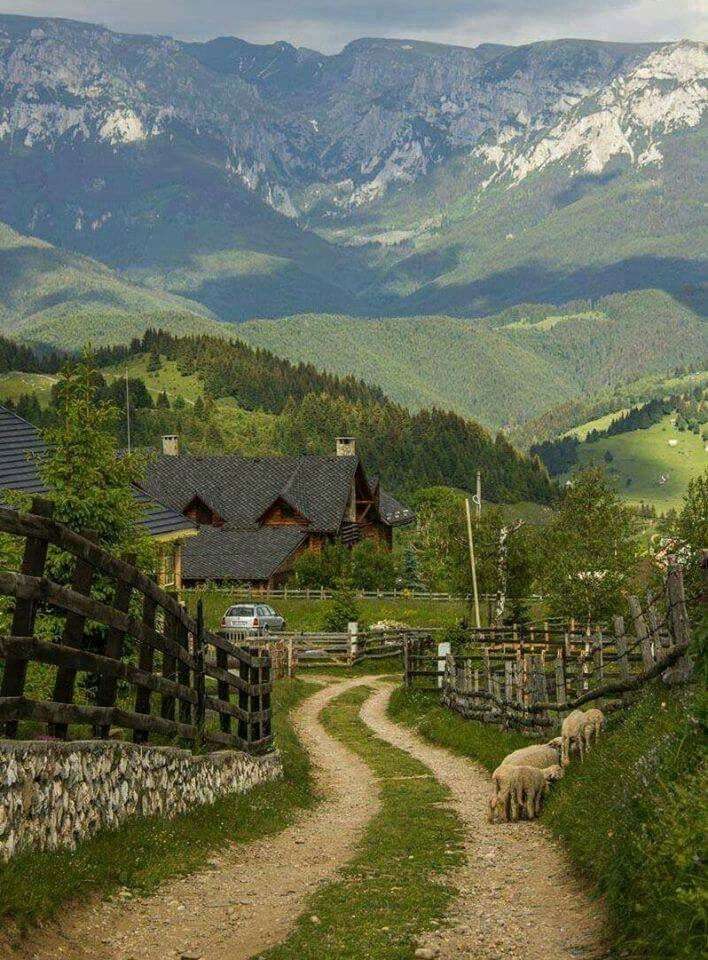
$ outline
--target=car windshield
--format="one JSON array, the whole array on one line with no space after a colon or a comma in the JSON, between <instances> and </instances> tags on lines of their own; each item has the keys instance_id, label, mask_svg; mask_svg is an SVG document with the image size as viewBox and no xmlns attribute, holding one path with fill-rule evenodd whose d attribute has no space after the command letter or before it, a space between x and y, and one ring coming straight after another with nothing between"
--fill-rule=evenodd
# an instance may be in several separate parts
<instances>
[{"instance_id":1,"label":"car windshield","mask_svg":"<svg viewBox=\"0 0 708 960\"><path fill-rule=\"evenodd\" d=\"M235 606L229 609L227 616L232 617L254 617L254 606L238 605L240 606Z\"/></svg>"}]
</instances>

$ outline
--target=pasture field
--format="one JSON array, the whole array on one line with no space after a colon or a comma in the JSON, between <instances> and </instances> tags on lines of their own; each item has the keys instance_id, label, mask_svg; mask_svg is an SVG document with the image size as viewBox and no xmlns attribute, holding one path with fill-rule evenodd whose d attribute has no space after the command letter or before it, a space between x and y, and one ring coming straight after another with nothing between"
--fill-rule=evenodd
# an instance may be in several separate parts
<instances>
[{"instance_id":1,"label":"pasture field","mask_svg":"<svg viewBox=\"0 0 708 960\"><path fill-rule=\"evenodd\" d=\"M382 620L390 620L403 623L412 627L453 627L464 617L470 615L469 606L463 601L448 601L442 602L401 597L396 599L367 599L357 601L360 612L360 624L368 626ZM285 618L288 630L299 632L314 632L324 629L324 617L331 608L332 600L274 599L264 601L270 604ZM181 595L190 610L194 612L197 598L204 599L205 624L211 629L218 629L221 618L229 605L244 597L236 591L185 590Z\"/></svg>"},{"instance_id":2,"label":"pasture field","mask_svg":"<svg viewBox=\"0 0 708 960\"><path fill-rule=\"evenodd\" d=\"M680 507L689 481L703 471L708 463L705 441L689 431L679 432L673 424L674 417L670 415L648 428L601 439L593 443L581 445L578 452L580 466L596 461L605 463L605 455L608 451L613 459L606 465L610 476L615 482L618 492L627 500L634 503L653 503L659 511ZM669 440L677 443L670 447Z\"/></svg>"},{"instance_id":3,"label":"pasture field","mask_svg":"<svg viewBox=\"0 0 708 960\"><path fill-rule=\"evenodd\" d=\"M48 404L52 387L56 381L56 377L48 374L32 373L17 371L8 371L0 375L0 402L6 400L17 400L21 395L34 394L42 407Z\"/></svg>"}]
</instances>

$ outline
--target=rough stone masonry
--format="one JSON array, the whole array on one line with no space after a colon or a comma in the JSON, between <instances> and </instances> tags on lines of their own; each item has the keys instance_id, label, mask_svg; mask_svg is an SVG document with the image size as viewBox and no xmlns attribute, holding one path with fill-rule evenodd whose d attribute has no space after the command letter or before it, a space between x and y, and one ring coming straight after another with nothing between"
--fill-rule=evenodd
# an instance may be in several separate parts
<instances>
[{"instance_id":1,"label":"rough stone masonry","mask_svg":"<svg viewBox=\"0 0 708 960\"><path fill-rule=\"evenodd\" d=\"M239 751L223 751L197 756L181 749L110 741L30 742L0 741L0 861L6 861L20 852L28 850L48 850L64 847L74 848L78 842L105 828L115 828L131 817L158 815L173 817L197 805L210 803L222 796L244 793L259 784L282 776L281 758L277 752L261 756L252 756Z\"/></svg>"}]
</instances>

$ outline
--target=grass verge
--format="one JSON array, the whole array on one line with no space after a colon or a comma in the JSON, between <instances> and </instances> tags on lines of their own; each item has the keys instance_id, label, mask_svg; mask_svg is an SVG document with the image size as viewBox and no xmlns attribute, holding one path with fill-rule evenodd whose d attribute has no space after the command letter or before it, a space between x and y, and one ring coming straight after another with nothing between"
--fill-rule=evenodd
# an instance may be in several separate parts
<instances>
[{"instance_id":1,"label":"grass verge","mask_svg":"<svg viewBox=\"0 0 708 960\"><path fill-rule=\"evenodd\" d=\"M610 723L608 733L582 764L575 761L553 791L543 813L543 820L562 841L575 864L593 880L605 899L618 955L629 960L691 960L702 955L707 938L708 898L705 867L708 784L705 767L705 735L699 716L705 714L691 688L674 693L658 685L646 689L629 712ZM390 707L391 718L411 726L431 742L477 760L492 770L509 751L524 744L524 737L463 718L438 706L435 697L401 691L395 691Z\"/></svg>"},{"instance_id":2,"label":"grass verge","mask_svg":"<svg viewBox=\"0 0 708 960\"><path fill-rule=\"evenodd\" d=\"M318 687L294 680L276 685L274 696L274 720L278 745L283 756L284 779L263 785L244 795L220 799L212 805L199 807L172 820L156 817L132 820L114 831L103 831L80 845L75 851L28 852L0 866L0 930L12 924L19 933L40 920L51 918L67 903L97 893L105 895L121 886L145 893L171 877L189 874L202 866L208 853L228 843L242 843L279 832L291 822L297 811L312 805L317 801L307 753L298 741L290 719L290 712Z\"/></svg>"},{"instance_id":3,"label":"grass verge","mask_svg":"<svg viewBox=\"0 0 708 960\"><path fill-rule=\"evenodd\" d=\"M372 624L382 620L391 620L404 623L412 627L451 627L458 624L462 618L469 615L469 608L464 601L434 601L426 599L414 599L402 596L396 599L367 599L357 600L361 625ZM263 601L273 606L286 621L288 630L306 632L323 630L326 613L331 610L333 600L321 600L313 598L309 600L302 598L277 598ZM205 621L208 627L216 629L226 609L237 600L249 602L235 590L183 590L182 597L192 612L199 597L204 601Z\"/></svg>"},{"instance_id":4,"label":"grass verge","mask_svg":"<svg viewBox=\"0 0 708 960\"><path fill-rule=\"evenodd\" d=\"M439 694L409 691L400 686L394 692L389 703L388 714L392 720L415 728L420 735L432 743L444 746L456 754L474 759L491 771L495 769L508 753L535 742L516 732L506 731L472 720L466 720L450 710L440 706Z\"/></svg>"},{"instance_id":5,"label":"grass verge","mask_svg":"<svg viewBox=\"0 0 708 960\"><path fill-rule=\"evenodd\" d=\"M316 893L287 941L261 955L262 960L351 960L410 960L419 935L440 917L455 891L445 882L445 874L461 860L457 851L462 839L462 828L458 816L445 807L450 792L428 775L430 770L407 754L375 737L359 717L360 706L370 691L365 687L358 687L334 699L323 712L323 721L328 731L361 757L381 780L381 809L367 828L356 857L341 871L340 879ZM320 923L312 923L311 916L318 916Z\"/></svg>"}]
</instances>

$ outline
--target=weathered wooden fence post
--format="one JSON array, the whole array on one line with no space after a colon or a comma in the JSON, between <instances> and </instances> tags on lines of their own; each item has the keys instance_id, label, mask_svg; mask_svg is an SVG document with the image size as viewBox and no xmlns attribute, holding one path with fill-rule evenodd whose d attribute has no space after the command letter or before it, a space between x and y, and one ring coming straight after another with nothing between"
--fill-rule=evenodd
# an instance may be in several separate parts
<instances>
[{"instance_id":1,"label":"weathered wooden fence post","mask_svg":"<svg viewBox=\"0 0 708 960\"><path fill-rule=\"evenodd\" d=\"M97 705L101 707L115 707L118 681L114 675L101 674L97 694ZM112 626L108 631L104 652L105 656L118 660L122 659L125 633L121 630ZM129 610L133 586L125 581L119 580L116 585L112 606L119 612L125 612ZM107 724L94 727L94 736L101 738L107 738L111 729ZM131 554L124 558L125 562L131 565L135 564L136 554Z\"/></svg>"},{"instance_id":2,"label":"weathered wooden fence post","mask_svg":"<svg viewBox=\"0 0 708 960\"><path fill-rule=\"evenodd\" d=\"M556 702L562 706L566 704L566 688L565 665L565 652L563 647L558 652L555 663L555 672Z\"/></svg>"},{"instance_id":3,"label":"weathered wooden fence post","mask_svg":"<svg viewBox=\"0 0 708 960\"><path fill-rule=\"evenodd\" d=\"M153 635L155 631L157 604L153 597L145 596L143 601L142 624L144 635L140 643L138 659L139 668L146 673L153 673L154 655ZM139 714L150 715L151 711L151 692L150 688L138 682L136 686L135 705L135 712ZM134 729L133 734L133 742L138 743L144 743L148 741L149 733L147 729Z\"/></svg>"},{"instance_id":4,"label":"weathered wooden fence post","mask_svg":"<svg viewBox=\"0 0 708 960\"><path fill-rule=\"evenodd\" d=\"M644 670L651 668L654 662L653 648L660 649L660 642L658 637L654 638L656 648L652 643L638 598L634 596L630 596L628 601L629 603L630 614L633 622L635 635L640 645Z\"/></svg>"},{"instance_id":5,"label":"weathered wooden fence post","mask_svg":"<svg viewBox=\"0 0 708 960\"><path fill-rule=\"evenodd\" d=\"M205 648L203 602L200 598L197 603L196 616L196 630L194 638L194 685L197 698L195 710L195 725L197 729L197 735L199 740L203 739L203 734L205 721L206 701L205 676Z\"/></svg>"},{"instance_id":6,"label":"weathered wooden fence post","mask_svg":"<svg viewBox=\"0 0 708 960\"><path fill-rule=\"evenodd\" d=\"M85 648L85 631L86 616L73 612L67 612L65 619L61 644L77 650ZM77 670L69 666L60 666L56 674L52 698L54 702L70 704L73 702ZM94 567L84 559L77 559L71 583L71 590L89 597L94 576ZM64 721L49 723L49 734L59 739L66 739L68 732L68 723ZM82 534L85 539L96 542L98 538L96 531L84 531Z\"/></svg>"},{"instance_id":7,"label":"weathered wooden fence post","mask_svg":"<svg viewBox=\"0 0 708 960\"><path fill-rule=\"evenodd\" d=\"M684 593L683 573L679 564L671 563L668 570L666 584L669 604L668 617L671 637L674 645L688 644L691 638L689 622ZM671 685L686 682L690 677L693 671L693 663L687 652L668 670L663 675L664 682Z\"/></svg>"},{"instance_id":8,"label":"weathered wooden fence post","mask_svg":"<svg viewBox=\"0 0 708 960\"><path fill-rule=\"evenodd\" d=\"M25 545L20 571L22 575L40 577L44 574L48 548L48 540L29 536L25 539ZM5 663L5 669L0 690L0 697L14 697L23 695L28 661L22 658L8 657ZM33 599L24 599L16 598L11 629L11 636L33 636L38 602ZM32 501L31 512L38 516L50 518L53 512L53 504L45 499L36 496ZM17 736L18 724L17 720L8 720L5 724L5 736L11 740Z\"/></svg>"}]
</instances>

